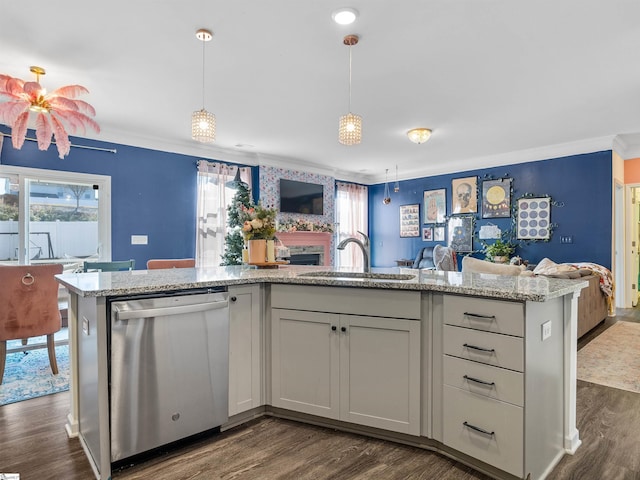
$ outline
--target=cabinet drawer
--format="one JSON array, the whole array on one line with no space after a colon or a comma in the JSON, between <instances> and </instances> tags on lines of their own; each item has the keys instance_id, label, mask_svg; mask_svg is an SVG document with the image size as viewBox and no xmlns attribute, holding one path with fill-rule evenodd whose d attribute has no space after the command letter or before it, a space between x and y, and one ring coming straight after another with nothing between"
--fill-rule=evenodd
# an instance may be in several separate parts
<instances>
[{"instance_id":1,"label":"cabinet drawer","mask_svg":"<svg viewBox=\"0 0 640 480\"><path fill-rule=\"evenodd\" d=\"M523 303L509 302L489 299L444 295L444 323L509 335L524 336L524 307Z\"/></svg>"},{"instance_id":2,"label":"cabinet drawer","mask_svg":"<svg viewBox=\"0 0 640 480\"><path fill-rule=\"evenodd\" d=\"M523 477L524 442L523 437L523 409L519 407L445 385L443 395L443 409L444 419L443 440L445 445L499 468L518 477Z\"/></svg>"},{"instance_id":3,"label":"cabinet drawer","mask_svg":"<svg viewBox=\"0 0 640 480\"><path fill-rule=\"evenodd\" d=\"M445 355L443 359L444 383L457 388L520 406L524 406L523 374L518 372Z\"/></svg>"},{"instance_id":4,"label":"cabinet drawer","mask_svg":"<svg viewBox=\"0 0 640 480\"><path fill-rule=\"evenodd\" d=\"M523 338L478 331L467 328L445 325L444 329L443 348L445 354L479 362L523 372Z\"/></svg>"}]
</instances>

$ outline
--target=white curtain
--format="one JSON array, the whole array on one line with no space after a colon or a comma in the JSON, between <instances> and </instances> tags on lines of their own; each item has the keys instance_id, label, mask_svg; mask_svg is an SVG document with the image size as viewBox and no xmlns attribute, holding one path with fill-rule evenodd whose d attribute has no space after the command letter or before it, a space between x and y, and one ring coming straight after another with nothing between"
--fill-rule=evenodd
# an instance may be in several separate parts
<instances>
[{"instance_id":1,"label":"white curtain","mask_svg":"<svg viewBox=\"0 0 640 480\"><path fill-rule=\"evenodd\" d=\"M251 187L251 167L241 167L219 163L213 163L202 160L198 162L197 197L196 267L211 267L220 265L225 245L224 241L227 228L227 209L233 199L236 188L226 185L233 180L236 173L240 167L240 179Z\"/></svg>"},{"instance_id":2,"label":"white curtain","mask_svg":"<svg viewBox=\"0 0 640 480\"><path fill-rule=\"evenodd\" d=\"M336 223L338 224L337 235L337 241L338 243L346 238L353 237L363 240L362 236L356 232L360 231L366 234L368 231L368 187L361 185L337 182L336 189ZM337 250L336 259L339 267L358 267L362 268L364 265L362 253L358 246L349 244L344 250Z\"/></svg>"}]
</instances>

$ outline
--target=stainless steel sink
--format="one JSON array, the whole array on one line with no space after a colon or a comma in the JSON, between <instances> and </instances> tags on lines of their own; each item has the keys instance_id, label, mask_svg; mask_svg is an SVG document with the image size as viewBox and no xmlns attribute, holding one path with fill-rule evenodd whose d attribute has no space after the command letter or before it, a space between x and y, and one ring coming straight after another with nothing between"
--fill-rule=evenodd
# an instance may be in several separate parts
<instances>
[{"instance_id":1,"label":"stainless steel sink","mask_svg":"<svg viewBox=\"0 0 640 480\"><path fill-rule=\"evenodd\" d=\"M318 271L314 272L300 273L298 277L315 277L338 278L354 278L365 279L388 280L409 280L414 279L416 275L412 274L377 273L363 272L350 272L328 271Z\"/></svg>"}]
</instances>

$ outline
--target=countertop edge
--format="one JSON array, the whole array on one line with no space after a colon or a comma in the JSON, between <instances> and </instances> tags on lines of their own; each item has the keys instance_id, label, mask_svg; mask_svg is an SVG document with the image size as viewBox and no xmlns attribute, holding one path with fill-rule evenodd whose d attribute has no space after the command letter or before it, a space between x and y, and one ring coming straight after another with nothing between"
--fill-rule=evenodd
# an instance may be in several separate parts
<instances>
[{"instance_id":1,"label":"countertop edge","mask_svg":"<svg viewBox=\"0 0 640 480\"><path fill-rule=\"evenodd\" d=\"M124 296L156 292L165 292L225 286L261 284L284 284L357 288L389 289L438 292L516 301L525 301L542 302L575 292L579 293L589 282L577 280L553 280L559 286L545 293L507 290L489 286L492 281L515 282L538 281L538 277L512 277L506 278L492 275L462 274L478 284L470 286L439 283L444 277L440 275L422 273L416 270L416 280L403 280L291 276L291 271L287 271L280 275L265 270L253 270L250 278L214 278L203 280L171 280L177 272L166 271L166 283L159 283L157 277L155 282L106 287L80 288L81 275L102 275L106 277L93 277L99 280L105 279L105 283L117 283L127 278L136 279L151 271L112 272L85 274L66 274L56 275L57 280L70 291L82 297L109 297Z\"/></svg>"}]
</instances>

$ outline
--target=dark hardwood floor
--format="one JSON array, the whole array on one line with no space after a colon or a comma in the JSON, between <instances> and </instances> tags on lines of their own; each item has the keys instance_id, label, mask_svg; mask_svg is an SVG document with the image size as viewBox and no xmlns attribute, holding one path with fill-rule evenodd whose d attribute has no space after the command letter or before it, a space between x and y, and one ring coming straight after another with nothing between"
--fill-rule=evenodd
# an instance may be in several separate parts
<instances>
[{"instance_id":1,"label":"dark hardwood floor","mask_svg":"<svg viewBox=\"0 0 640 480\"><path fill-rule=\"evenodd\" d=\"M279 479L399 479L445 479L452 480L483 479L487 477L441 455L416 448L284 420L265 417L217 436L213 439L206 439L155 458L139 465L114 472L113 480L151 479L155 480L218 479L262 480ZM640 479L640 395L578 380L577 401L577 423L583 443L574 456L565 455L548 479L603 480ZM68 480L88 480L93 478L93 473L77 439L68 439L64 427L68 406L68 393L61 393L0 407L0 472L21 473L21 480L61 479ZM595 329L601 333L618 320L640 321L640 311L619 311L618 319L609 319ZM597 334L592 333L580 340L579 349Z\"/></svg>"}]
</instances>

